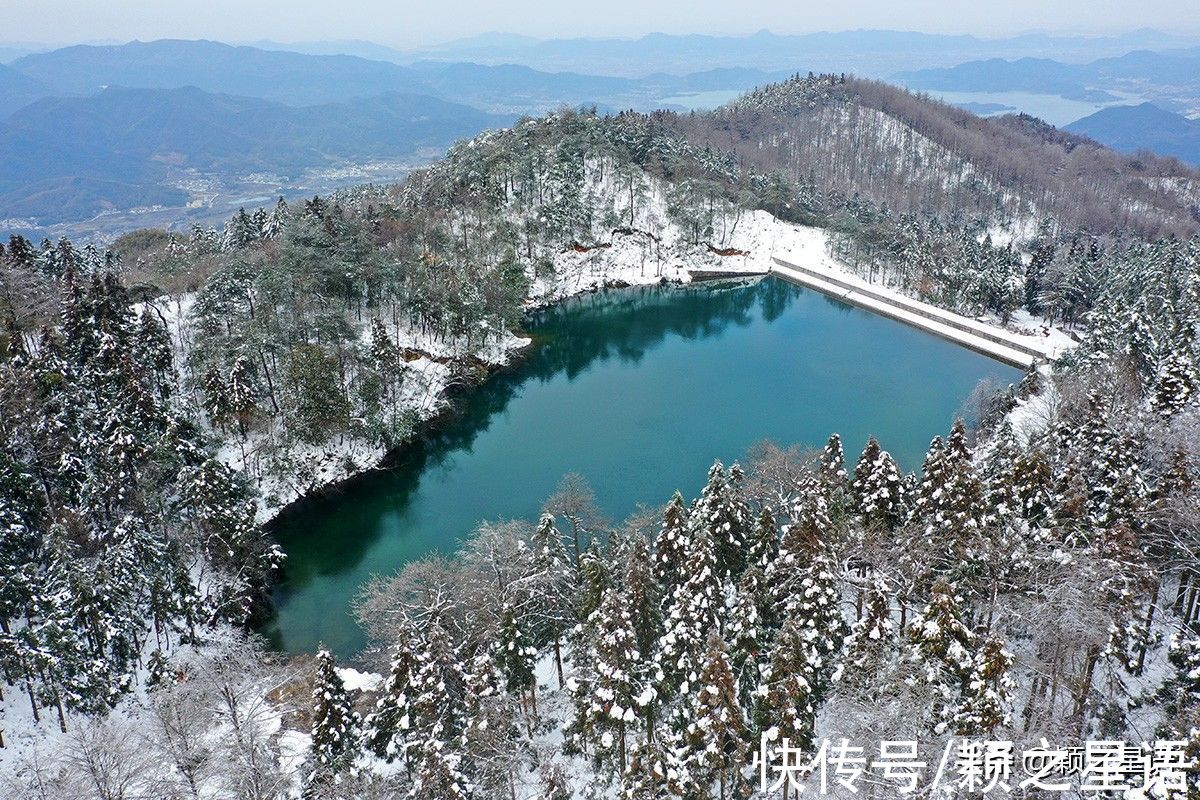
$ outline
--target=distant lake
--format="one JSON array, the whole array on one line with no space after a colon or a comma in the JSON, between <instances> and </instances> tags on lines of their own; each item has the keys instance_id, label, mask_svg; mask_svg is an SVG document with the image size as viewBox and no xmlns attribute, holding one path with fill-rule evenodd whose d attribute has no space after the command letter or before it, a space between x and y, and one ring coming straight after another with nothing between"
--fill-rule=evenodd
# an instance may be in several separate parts
<instances>
[{"instance_id":1,"label":"distant lake","mask_svg":"<svg viewBox=\"0 0 1200 800\"><path fill-rule=\"evenodd\" d=\"M537 344L519 366L498 374L462 399L457 415L399 453L392 470L363 478L334 496L302 503L277 521L276 535L288 555L285 580L276 587L277 614L262 630L278 649L311 652L322 641L344 657L359 651L365 639L349 613L352 598L370 575L392 573L411 560L436 552L450 552L481 520L534 519L564 472L579 471L594 485L600 505L616 521L630 514L640 502L661 507L678 488L689 498L697 495L715 458L731 463L762 439L819 448L833 431L842 435L851 465L873 433L907 470L918 469L930 438L947 431L961 405L982 378L1006 384L1020 380L1021 372L921 331L769 277L754 283L709 283L690 287L613 290L572 300L537 315L526 325Z\"/></svg>"},{"instance_id":2,"label":"distant lake","mask_svg":"<svg viewBox=\"0 0 1200 800\"><path fill-rule=\"evenodd\" d=\"M955 105L967 103L992 104L1009 107L1037 117L1057 127L1064 126L1109 106L1128 103L1126 99L1105 103L1070 100L1057 95L1020 92L974 92L923 90L929 95Z\"/></svg>"},{"instance_id":3,"label":"distant lake","mask_svg":"<svg viewBox=\"0 0 1200 800\"><path fill-rule=\"evenodd\" d=\"M681 106L688 110L702 111L715 109L729 102L745 93L746 89L735 89L731 90L714 90L691 93L687 93L660 98L658 102L664 105Z\"/></svg>"}]
</instances>

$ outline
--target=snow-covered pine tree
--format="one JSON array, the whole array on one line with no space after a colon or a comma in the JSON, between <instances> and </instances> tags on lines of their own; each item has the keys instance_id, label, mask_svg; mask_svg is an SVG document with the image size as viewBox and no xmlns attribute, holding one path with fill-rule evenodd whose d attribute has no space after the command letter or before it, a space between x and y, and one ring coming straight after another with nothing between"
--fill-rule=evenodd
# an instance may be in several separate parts
<instances>
[{"instance_id":1,"label":"snow-covered pine tree","mask_svg":"<svg viewBox=\"0 0 1200 800\"><path fill-rule=\"evenodd\" d=\"M1164 359L1157 375L1150 399L1150 405L1153 410L1164 418L1168 418L1195 400L1198 384L1195 365L1184 354L1172 353Z\"/></svg>"},{"instance_id":2,"label":"snow-covered pine tree","mask_svg":"<svg viewBox=\"0 0 1200 800\"><path fill-rule=\"evenodd\" d=\"M624 776L623 787L619 796L623 800L673 800L684 795L684 787L678 759L674 752L655 739L634 746L631 751L630 764Z\"/></svg>"},{"instance_id":3,"label":"snow-covered pine tree","mask_svg":"<svg viewBox=\"0 0 1200 800\"><path fill-rule=\"evenodd\" d=\"M772 641L768 665L763 670L760 686L756 692L753 714L755 733L773 743L782 744L785 738L792 747L810 748L813 744L817 710L811 681L813 670L810 660L812 649L806 638L809 631L798 619L788 619Z\"/></svg>"},{"instance_id":4,"label":"snow-covered pine tree","mask_svg":"<svg viewBox=\"0 0 1200 800\"><path fill-rule=\"evenodd\" d=\"M416 631L408 630L399 637L393 651L390 668L374 710L368 715L364 723L365 739L375 755L390 762L398 758L404 759L411 764L412 752L421 744L414 738L416 718L414 706L417 690L416 683L418 672L421 666L417 650L418 644Z\"/></svg>"},{"instance_id":5,"label":"snow-covered pine tree","mask_svg":"<svg viewBox=\"0 0 1200 800\"><path fill-rule=\"evenodd\" d=\"M664 633L662 603L659 588L654 576L654 565L653 556L646 540L639 537L633 543L627 553L624 586L629 615L640 660L634 675L642 690L638 703L647 735L652 735L656 725L658 700L654 687L657 682L655 675L658 645Z\"/></svg>"},{"instance_id":6,"label":"snow-covered pine tree","mask_svg":"<svg viewBox=\"0 0 1200 800\"><path fill-rule=\"evenodd\" d=\"M1010 725L1010 713L1014 700L1016 685L1011 673L1015 658L1006 648L1002 639L991 631L984 638L973 658L971 673L963 691L963 696L953 723L956 735L988 739L994 737L997 729Z\"/></svg>"},{"instance_id":7,"label":"snow-covered pine tree","mask_svg":"<svg viewBox=\"0 0 1200 800\"><path fill-rule=\"evenodd\" d=\"M690 723L685 736L686 749L684 758L691 780L700 792L708 793L715 782L720 800L732 797L744 797L749 789L744 772L749 762L746 743L748 728L745 712L739 702L736 682L722 638L715 630L709 637L694 697Z\"/></svg>"},{"instance_id":8,"label":"snow-covered pine tree","mask_svg":"<svg viewBox=\"0 0 1200 800\"><path fill-rule=\"evenodd\" d=\"M811 672L808 677L814 704L823 701L847 633L847 626L842 606L842 594L837 563L826 551L819 550L814 552L806 563L796 565L790 574L780 573L781 582L776 588L776 612L786 625L788 620L796 620L802 628L809 648L808 661Z\"/></svg>"},{"instance_id":9,"label":"snow-covered pine tree","mask_svg":"<svg viewBox=\"0 0 1200 800\"><path fill-rule=\"evenodd\" d=\"M352 707L341 677L337 674L333 654L323 645L318 649L312 695L311 753L312 769L308 779L310 783L328 781L351 765L357 752L361 720Z\"/></svg>"},{"instance_id":10,"label":"snow-covered pine tree","mask_svg":"<svg viewBox=\"0 0 1200 800\"><path fill-rule=\"evenodd\" d=\"M420 750L420 758L414 771L408 795L411 800L471 800L476 796L473 785L460 767L463 758L448 743L443 731L435 728Z\"/></svg>"},{"instance_id":11,"label":"snow-covered pine tree","mask_svg":"<svg viewBox=\"0 0 1200 800\"><path fill-rule=\"evenodd\" d=\"M524 704L527 692L530 713L536 717L537 713L537 691L535 669L538 652L523 629L512 606L507 604L502 608L495 655L495 664L504 677L506 690L520 698Z\"/></svg>"},{"instance_id":12,"label":"snow-covered pine tree","mask_svg":"<svg viewBox=\"0 0 1200 800\"><path fill-rule=\"evenodd\" d=\"M1021 514L1021 500L1014 477L1017 462L1023 450L1009 421L1005 419L996 431L989 444L982 471L984 494L985 524L1011 525Z\"/></svg>"},{"instance_id":13,"label":"snow-covered pine tree","mask_svg":"<svg viewBox=\"0 0 1200 800\"><path fill-rule=\"evenodd\" d=\"M611 587L605 591L603 602L590 618L588 626L593 633L587 657L589 679L581 685L576 698L577 717L574 726L593 744L592 753L597 763L609 765L618 776L626 770L629 735L636 726L641 708L653 696L640 683L642 654L638 651L637 639L625 597L620 589Z\"/></svg>"},{"instance_id":14,"label":"snow-covered pine tree","mask_svg":"<svg viewBox=\"0 0 1200 800\"><path fill-rule=\"evenodd\" d=\"M907 633L909 656L921 669L924 681L932 692L933 702L929 712L928 724L932 732L939 735L952 730L962 706L964 690L975 673L974 653L977 639L963 622L961 607L953 586L940 580L933 585L929 602L910 623Z\"/></svg>"},{"instance_id":15,"label":"snow-covered pine tree","mask_svg":"<svg viewBox=\"0 0 1200 800\"><path fill-rule=\"evenodd\" d=\"M744 571L736 590L728 595L726 612L727 624L727 637L731 646L730 662L737 681L740 700L745 708L752 708L752 696L759 683L761 661L770 632L766 629L763 611L770 608L771 598L765 584L765 576L757 566L751 566Z\"/></svg>"},{"instance_id":16,"label":"snow-covered pine tree","mask_svg":"<svg viewBox=\"0 0 1200 800\"><path fill-rule=\"evenodd\" d=\"M769 508L764 506L761 510L756 523L750 536L747 548L747 567L755 567L761 572L765 572L778 555L780 544L780 535L774 517Z\"/></svg>"},{"instance_id":17,"label":"snow-covered pine tree","mask_svg":"<svg viewBox=\"0 0 1200 800\"><path fill-rule=\"evenodd\" d=\"M707 530L701 529L694 532L687 546L687 557L681 572L681 581L675 588L668 603L664 623L665 632L658 651L659 669L663 677L657 689L660 696L668 699L693 692L702 667L708 637L712 632L721 630L724 589L716 567L715 546Z\"/></svg>"},{"instance_id":18,"label":"snow-covered pine tree","mask_svg":"<svg viewBox=\"0 0 1200 800\"><path fill-rule=\"evenodd\" d=\"M680 575L687 555L689 518L687 507L681 494L676 491L664 510L662 527L655 541L655 575L665 601L669 599L680 581Z\"/></svg>"},{"instance_id":19,"label":"snow-covered pine tree","mask_svg":"<svg viewBox=\"0 0 1200 800\"><path fill-rule=\"evenodd\" d=\"M1160 738L1186 742L1185 757L1193 764L1200 756L1200 632L1185 628L1173 634L1168 651L1168 661L1172 669L1164 680L1156 695L1159 700L1163 702L1165 714L1157 732ZM1190 798L1200 794L1200 771L1190 770L1187 777Z\"/></svg>"},{"instance_id":20,"label":"snow-covered pine tree","mask_svg":"<svg viewBox=\"0 0 1200 800\"><path fill-rule=\"evenodd\" d=\"M517 700L501 689L499 676L491 655L481 648L472 660L467 671L466 712L466 726L461 739L464 758L470 765L466 770L480 791L489 797L512 792L517 776L525 767L521 750L527 734L520 729L518 722L519 710Z\"/></svg>"},{"instance_id":21,"label":"snow-covered pine tree","mask_svg":"<svg viewBox=\"0 0 1200 800\"><path fill-rule=\"evenodd\" d=\"M883 582L877 580L867 591L862 617L854 622L846 639L839 666L835 674L835 680L844 690L852 692L871 685L872 681L880 676L896 655L899 645L896 627L891 617L890 593Z\"/></svg>"},{"instance_id":22,"label":"snow-covered pine tree","mask_svg":"<svg viewBox=\"0 0 1200 800\"><path fill-rule=\"evenodd\" d=\"M258 393L254 382L252 369L249 360L244 357L239 357L234 362L227 384L227 402L230 415L237 421L242 438L246 438L247 426L258 409L257 400Z\"/></svg>"},{"instance_id":23,"label":"snow-covered pine tree","mask_svg":"<svg viewBox=\"0 0 1200 800\"><path fill-rule=\"evenodd\" d=\"M533 641L538 647L553 646L560 689L563 683L562 635L575 618L570 599L575 585L574 572L562 535L556 527L554 516L544 513L530 541L531 561L528 585L530 609L528 615L532 622Z\"/></svg>"},{"instance_id":24,"label":"snow-covered pine tree","mask_svg":"<svg viewBox=\"0 0 1200 800\"><path fill-rule=\"evenodd\" d=\"M576 613L579 618L586 621L602 602L606 591L613 583L613 577L609 571L609 564L600 551L598 544L594 539L582 555L579 564L579 581Z\"/></svg>"},{"instance_id":25,"label":"snow-covered pine tree","mask_svg":"<svg viewBox=\"0 0 1200 800\"><path fill-rule=\"evenodd\" d=\"M894 529L904 517L906 511L904 482L901 472L889 454L883 451L874 437L870 437L856 467L852 488L856 509L867 525L877 525L889 530Z\"/></svg>"},{"instance_id":26,"label":"snow-covered pine tree","mask_svg":"<svg viewBox=\"0 0 1200 800\"><path fill-rule=\"evenodd\" d=\"M741 474L740 467L735 464L728 473L719 460L710 468L706 485L690 512L690 522L693 530L702 530L713 541L717 573L723 580L736 579L745 566L746 554L745 542L751 526L749 509L741 495L741 480L734 477Z\"/></svg>"},{"instance_id":27,"label":"snow-covered pine tree","mask_svg":"<svg viewBox=\"0 0 1200 800\"><path fill-rule=\"evenodd\" d=\"M1013 466L1011 478L1014 491L1019 502L1019 512L1023 518L1036 525L1045 524L1053 507L1054 481L1052 466L1044 449L1035 442L1019 453Z\"/></svg>"},{"instance_id":28,"label":"snow-covered pine tree","mask_svg":"<svg viewBox=\"0 0 1200 800\"><path fill-rule=\"evenodd\" d=\"M830 436L818 459L818 475L829 506L839 512L844 509L848 497L849 480L845 465L845 458L843 446L840 436L836 432Z\"/></svg>"},{"instance_id":29,"label":"snow-covered pine tree","mask_svg":"<svg viewBox=\"0 0 1200 800\"><path fill-rule=\"evenodd\" d=\"M799 481L795 490L794 500L790 513L791 522L785 526L775 562L782 561L781 568L793 563L797 559L806 559L808 555L826 545L834 532L825 495L816 479L810 476L804 476Z\"/></svg>"}]
</instances>

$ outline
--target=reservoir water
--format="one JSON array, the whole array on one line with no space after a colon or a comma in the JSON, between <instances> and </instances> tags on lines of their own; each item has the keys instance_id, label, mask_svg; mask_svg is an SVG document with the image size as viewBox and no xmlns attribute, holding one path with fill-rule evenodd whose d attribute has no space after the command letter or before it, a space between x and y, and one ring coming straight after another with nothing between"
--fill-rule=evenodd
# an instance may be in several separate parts
<instances>
[{"instance_id":1,"label":"reservoir water","mask_svg":"<svg viewBox=\"0 0 1200 800\"><path fill-rule=\"evenodd\" d=\"M871 434L908 470L917 469L931 437L944 432L981 379L1005 385L1021 379L1017 370L923 332L770 277L754 283L615 290L576 299L535 315L526 326L536 345L518 366L496 375L460 399L454 416L399 453L388 471L365 476L335 494L297 504L275 522L275 533L288 555L284 580L275 587L276 614L261 630L277 648L293 652L313 651L321 641L345 658L366 644L349 610L355 593L374 574L390 574L411 560L433 552L449 552L481 520L533 518L565 472L580 472L594 485L599 504L612 519L621 520L640 503L663 505L677 487L690 499L698 493L713 459L734 462L759 440L820 447L835 430L842 435L851 465Z\"/></svg>"}]
</instances>

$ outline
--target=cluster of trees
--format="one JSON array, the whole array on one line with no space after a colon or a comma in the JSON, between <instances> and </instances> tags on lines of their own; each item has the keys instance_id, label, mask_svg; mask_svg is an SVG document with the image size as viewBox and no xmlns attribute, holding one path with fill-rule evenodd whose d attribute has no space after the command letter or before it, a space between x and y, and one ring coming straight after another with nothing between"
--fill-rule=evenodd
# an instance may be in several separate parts
<instances>
[{"instance_id":1,"label":"cluster of trees","mask_svg":"<svg viewBox=\"0 0 1200 800\"><path fill-rule=\"evenodd\" d=\"M57 313L38 333L23 332L9 312L0 342L0 673L10 685L23 688L35 716L53 708L64 731L68 711L103 712L155 668L163 654L183 640L195 641L213 621L245 622L251 602L262 593L280 555L257 526L251 493L241 476L212 458L203 435L181 403L167 327L151 309L133 314L125 289L112 273L89 272L69 247L55 250L64 255Z\"/></svg>"},{"instance_id":2,"label":"cluster of trees","mask_svg":"<svg viewBox=\"0 0 1200 800\"><path fill-rule=\"evenodd\" d=\"M678 492L655 519L642 513L615 527L599 522L584 490L575 487L546 506L566 510L562 531L548 512L538 523L485 524L454 559L423 559L365 589L358 614L390 660L375 706L361 720L351 713L336 679L319 692L320 719L334 720L314 765L327 783L340 770L370 784L374 758L399 765L413 798L507 796L540 775L540 796L567 797L607 787L622 797L750 797L752 756L762 735L813 751L820 737L941 741L950 736L1078 743L1089 738L1130 736L1134 708L1171 700L1154 715L1162 735L1199 742L1190 731L1200 710L1194 665L1200 638L1181 606L1191 589L1179 566L1195 562L1198 459L1186 444L1198 421L1196 405L1180 392L1174 402L1112 383L1100 390L1089 380L1063 380L1061 404L1026 438L1005 421L973 439L961 422L932 442L920 474L906 476L874 439L850 465L836 434L816 457L767 446L746 470L715 464L699 497L688 504ZM1166 653L1160 643L1165 620L1183 627ZM590 762L588 771L563 767L563 754ZM1165 687L1148 678L1169 655ZM1177 444L1171 459L1157 460L1166 441ZM562 735L562 753L545 744Z\"/></svg>"}]
</instances>

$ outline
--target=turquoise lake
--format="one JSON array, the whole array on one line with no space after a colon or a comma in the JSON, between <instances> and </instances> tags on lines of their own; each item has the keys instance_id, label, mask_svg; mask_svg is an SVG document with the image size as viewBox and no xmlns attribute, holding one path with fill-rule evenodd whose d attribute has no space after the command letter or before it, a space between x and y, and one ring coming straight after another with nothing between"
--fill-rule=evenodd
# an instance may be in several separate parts
<instances>
[{"instance_id":1,"label":"turquoise lake","mask_svg":"<svg viewBox=\"0 0 1200 800\"><path fill-rule=\"evenodd\" d=\"M931 437L945 432L981 379L1005 385L1021 380L1020 371L920 331L773 278L751 283L613 290L573 300L530 318L526 330L537 342L524 360L459 399L454 415L396 455L388 471L367 475L334 494L294 505L273 526L288 557L284 578L275 589L276 613L261 629L275 647L292 652L312 651L323 641L341 657L351 656L366 644L349 608L355 593L374 574L387 574L430 552L448 552L482 520L533 518L565 472L580 472L590 481L605 512L615 521L626 517L640 503L663 505L678 487L688 499L697 495L714 458L730 464L760 440L820 447L835 430L842 435L851 464L871 434L908 470L917 469Z\"/></svg>"}]
</instances>

